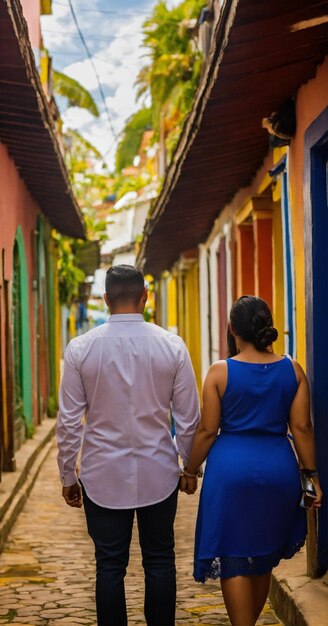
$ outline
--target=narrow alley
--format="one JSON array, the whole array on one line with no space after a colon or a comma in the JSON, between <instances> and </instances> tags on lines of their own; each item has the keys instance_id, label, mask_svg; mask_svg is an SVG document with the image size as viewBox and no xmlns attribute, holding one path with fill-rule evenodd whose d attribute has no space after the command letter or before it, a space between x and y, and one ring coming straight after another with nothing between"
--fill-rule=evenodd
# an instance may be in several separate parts
<instances>
[{"instance_id":1,"label":"narrow alley","mask_svg":"<svg viewBox=\"0 0 328 626\"><path fill-rule=\"evenodd\" d=\"M94 597L94 570L93 547L86 532L83 511L68 508L61 497L61 489L58 478L56 460L56 448L54 444L50 454L43 467L28 501L11 532L5 549L0 558L0 624L20 624L26 626L92 626L96 624ZM218 583L208 583L202 586L194 582L191 576L192 568L194 523L198 498L181 494L176 525L176 543L178 582L178 597L176 626L201 624L209 626L229 624ZM129 626L144 624L143 607L143 576L138 541L134 533L126 585ZM278 621L269 605L266 605L258 625L279 625Z\"/></svg>"},{"instance_id":2,"label":"narrow alley","mask_svg":"<svg viewBox=\"0 0 328 626\"><path fill-rule=\"evenodd\" d=\"M267 594L271 566L284 556L272 574L269 598L255 626L328 626L328 324L328 40L328 0L110 0L2 0L0 8L0 624L36 626L96 626L94 545L87 533L84 511L67 507L62 496L61 481L75 497L77 445L82 413L89 428L90 453L85 466L91 485L114 487L109 506L132 507L143 490L159 503L157 487L166 492L165 479L176 481L176 454L171 439L176 431L185 484L194 483L198 469L211 453L215 461L204 518L209 522L199 560L228 557L248 581L234 578L225 596L233 624L254 623ZM192 576L195 526L201 483L195 496L180 494L175 528L178 584L176 626L230 625L219 582L195 583ZM134 531L126 583L129 626L144 624L144 579L138 537ZM227 466L214 445L217 436L234 433L241 445L226 445ZM145 529L146 541L171 529L161 515ZM199 397L204 399L200 431L206 434L202 458L196 458L202 446L191 442L199 419ZM54 432L62 428L63 468L59 479ZM158 587L152 607L161 608L161 621L173 623L161 607L174 608L174 602L158 601ZM128 470L134 453L139 454L146 469ZM124 418L135 412L139 417L125 428ZM221 544L218 528L225 516L226 529ZM215 503L220 478L223 496ZM287 431L297 458L286 444ZM187 443L179 444L179 427ZM68 467L65 451L75 461ZM236 483L228 482L236 468Z\"/></svg>"}]
</instances>

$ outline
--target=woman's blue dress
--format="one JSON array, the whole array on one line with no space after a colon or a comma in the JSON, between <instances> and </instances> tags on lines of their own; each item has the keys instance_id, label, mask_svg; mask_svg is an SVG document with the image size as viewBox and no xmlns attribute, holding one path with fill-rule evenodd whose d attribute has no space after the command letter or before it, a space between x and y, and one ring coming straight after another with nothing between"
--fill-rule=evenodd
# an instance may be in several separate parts
<instances>
[{"instance_id":1,"label":"woman's blue dress","mask_svg":"<svg viewBox=\"0 0 328 626\"><path fill-rule=\"evenodd\" d=\"M292 362L287 357L269 364L256 364L227 359L228 377L226 390L221 401L221 430L208 455L201 493L196 529L194 575L196 581L204 582L206 578L227 578L239 575L265 574L278 564L280 558L290 558L304 544L306 532L306 513L299 506L301 492L298 463L287 435L289 413L298 385Z\"/></svg>"}]
</instances>

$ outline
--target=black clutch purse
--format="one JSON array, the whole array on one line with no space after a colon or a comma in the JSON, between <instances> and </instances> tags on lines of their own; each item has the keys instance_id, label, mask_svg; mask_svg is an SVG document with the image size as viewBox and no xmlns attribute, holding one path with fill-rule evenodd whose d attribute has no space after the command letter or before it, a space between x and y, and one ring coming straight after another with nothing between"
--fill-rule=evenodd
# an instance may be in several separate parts
<instances>
[{"instance_id":1,"label":"black clutch purse","mask_svg":"<svg viewBox=\"0 0 328 626\"><path fill-rule=\"evenodd\" d=\"M302 490L301 496L300 503L301 508L311 509L316 498L316 493L313 481L312 481L311 477L307 476L305 472L301 468L300 473L301 490Z\"/></svg>"}]
</instances>

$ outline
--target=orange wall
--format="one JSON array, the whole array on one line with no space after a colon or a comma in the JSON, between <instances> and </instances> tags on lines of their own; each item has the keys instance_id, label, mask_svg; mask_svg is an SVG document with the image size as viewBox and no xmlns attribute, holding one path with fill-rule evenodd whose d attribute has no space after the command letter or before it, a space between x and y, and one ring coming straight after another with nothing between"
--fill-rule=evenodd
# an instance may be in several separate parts
<instances>
[{"instance_id":1,"label":"orange wall","mask_svg":"<svg viewBox=\"0 0 328 626\"><path fill-rule=\"evenodd\" d=\"M290 145L290 188L291 196L293 237L295 250L296 309L297 357L304 368L306 364L306 346L305 333L306 329L305 318L305 279L304 256L304 228L303 177L304 151L304 134L309 125L313 122L328 105L328 57L326 57L324 63L318 67L316 76L300 88L297 94L296 103L297 132Z\"/></svg>"}]
</instances>

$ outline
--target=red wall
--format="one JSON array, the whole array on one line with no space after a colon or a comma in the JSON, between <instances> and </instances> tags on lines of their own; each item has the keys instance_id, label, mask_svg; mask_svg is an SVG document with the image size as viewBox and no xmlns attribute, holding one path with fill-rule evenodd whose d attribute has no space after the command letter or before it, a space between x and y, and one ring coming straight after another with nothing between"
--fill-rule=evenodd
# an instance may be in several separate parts
<instances>
[{"instance_id":1,"label":"red wall","mask_svg":"<svg viewBox=\"0 0 328 626\"><path fill-rule=\"evenodd\" d=\"M33 390L33 416L37 416L36 377L36 355L35 351L36 339L35 316L33 301L32 281L33 277L33 261L32 240L33 232L37 226L37 216L39 212L37 204L32 198L23 181L20 177L13 161L10 157L5 146L0 144L0 252L4 251L4 280L12 280L13 264L13 252L17 227L21 226L23 234L29 281L29 301L30 323L31 351ZM0 274L0 282L3 278Z\"/></svg>"}]
</instances>

